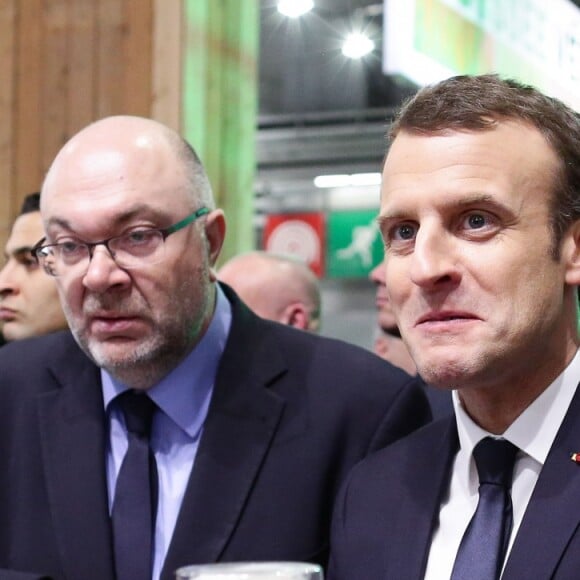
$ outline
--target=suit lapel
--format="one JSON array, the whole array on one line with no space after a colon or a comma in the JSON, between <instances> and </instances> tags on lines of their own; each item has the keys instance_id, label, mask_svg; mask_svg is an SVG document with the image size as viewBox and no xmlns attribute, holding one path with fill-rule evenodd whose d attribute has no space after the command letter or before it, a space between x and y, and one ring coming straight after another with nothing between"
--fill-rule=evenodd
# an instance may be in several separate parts
<instances>
[{"instance_id":1,"label":"suit lapel","mask_svg":"<svg viewBox=\"0 0 580 580\"><path fill-rule=\"evenodd\" d=\"M420 453L414 454L413 461L414 468L404 474L408 479L407 488L410 492L400 499L403 505L397 509L403 519L394 531L397 541L390 539L384 553L389 554L387 579L401 577L403 570L405 578L423 578L433 534L437 525L441 502L449 486L452 463L458 448L458 443L455 416L437 422L429 432L429 442L421 447Z\"/></svg>"},{"instance_id":2,"label":"suit lapel","mask_svg":"<svg viewBox=\"0 0 580 580\"><path fill-rule=\"evenodd\" d=\"M571 461L570 453L580 451L580 388L578 388L546 460L526 511L502 576L503 580L524 578L532 570L535 578L551 578L571 536L580 524L580 511L576 508L580 503L580 466Z\"/></svg>"},{"instance_id":3,"label":"suit lapel","mask_svg":"<svg viewBox=\"0 0 580 580\"><path fill-rule=\"evenodd\" d=\"M108 510L105 463L105 425L103 405L98 371L70 340L71 347L66 350L66 354L54 363L52 371L60 387L39 396L38 405L40 433L50 510L66 577L100 580L108 580L114 577Z\"/></svg>"},{"instance_id":4,"label":"suit lapel","mask_svg":"<svg viewBox=\"0 0 580 580\"><path fill-rule=\"evenodd\" d=\"M234 530L275 433L284 407L284 401L266 387L286 371L281 357L272 346L268 344L268 357L257 360L263 339L259 321L234 300L234 317L229 339L219 369L212 400L195 462L163 569L162 579L173 579L176 568L184 565L218 560Z\"/></svg>"}]
</instances>

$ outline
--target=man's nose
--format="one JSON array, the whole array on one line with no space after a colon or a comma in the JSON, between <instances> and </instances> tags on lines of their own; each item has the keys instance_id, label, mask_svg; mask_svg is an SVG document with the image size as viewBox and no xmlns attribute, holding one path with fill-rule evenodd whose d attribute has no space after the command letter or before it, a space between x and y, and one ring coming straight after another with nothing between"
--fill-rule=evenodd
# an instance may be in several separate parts
<instances>
[{"instance_id":1,"label":"man's nose","mask_svg":"<svg viewBox=\"0 0 580 580\"><path fill-rule=\"evenodd\" d=\"M97 293L101 293L109 289L110 287L128 283L130 278L126 271L120 268L107 248L103 244L93 248L92 255L90 256L86 271L83 277L83 283L86 288Z\"/></svg>"},{"instance_id":2,"label":"man's nose","mask_svg":"<svg viewBox=\"0 0 580 580\"><path fill-rule=\"evenodd\" d=\"M385 284L385 269L384 262L382 262L379 264L370 271L369 276L370 281L376 284Z\"/></svg>"},{"instance_id":3,"label":"man's nose","mask_svg":"<svg viewBox=\"0 0 580 580\"><path fill-rule=\"evenodd\" d=\"M452 234L444 229L431 226L419 228L416 239L412 258L411 279L416 285L426 288L435 288L447 283L457 282L460 278L460 271L458 266L456 240Z\"/></svg>"},{"instance_id":4,"label":"man's nose","mask_svg":"<svg viewBox=\"0 0 580 580\"><path fill-rule=\"evenodd\" d=\"M15 279L15 269L14 265L12 261L8 261L0 271L0 297L4 297L11 294L17 293L18 289L18 286Z\"/></svg>"}]
</instances>

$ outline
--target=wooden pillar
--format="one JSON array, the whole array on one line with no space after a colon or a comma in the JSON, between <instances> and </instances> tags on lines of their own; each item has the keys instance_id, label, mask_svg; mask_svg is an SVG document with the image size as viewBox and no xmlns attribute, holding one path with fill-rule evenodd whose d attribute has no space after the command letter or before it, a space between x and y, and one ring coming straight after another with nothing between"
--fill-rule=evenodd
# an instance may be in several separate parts
<instances>
[{"instance_id":1,"label":"wooden pillar","mask_svg":"<svg viewBox=\"0 0 580 580\"><path fill-rule=\"evenodd\" d=\"M185 35L183 57L182 132L198 152L207 169L218 205L225 210L228 227L222 261L253 246L253 186L255 170L255 133L257 109L257 69L259 30L259 0L184 0Z\"/></svg>"},{"instance_id":2,"label":"wooden pillar","mask_svg":"<svg viewBox=\"0 0 580 580\"><path fill-rule=\"evenodd\" d=\"M152 115L153 0L0 0L0 175L0 250L4 245L10 228L25 195L39 189L44 175L59 149L73 134L96 119L112 114L131 114L147 116ZM168 0L168 3L180 3L180 0Z\"/></svg>"},{"instance_id":3,"label":"wooden pillar","mask_svg":"<svg viewBox=\"0 0 580 580\"><path fill-rule=\"evenodd\" d=\"M9 229L13 212L14 200L11 193L14 189L14 174L13 170L14 160L14 121L13 117L15 76L15 39L14 22L16 10L16 0L0 0L0 120L0 181L0 244L0 252L2 252Z\"/></svg>"}]
</instances>

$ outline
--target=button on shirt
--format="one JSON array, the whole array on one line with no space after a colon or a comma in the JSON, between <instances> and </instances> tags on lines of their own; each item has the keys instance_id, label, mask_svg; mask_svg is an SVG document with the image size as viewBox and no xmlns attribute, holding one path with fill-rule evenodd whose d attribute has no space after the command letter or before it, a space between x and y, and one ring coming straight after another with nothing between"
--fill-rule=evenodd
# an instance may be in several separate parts
<instances>
[{"instance_id":1,"label":"button on shirt","mask_svg":"<svg viewBox=\"0 0 580 580\"><path fill-rule=\"evenodd\" d=\"M154 418L151 437L151 444L156 460L159 479L159 497L156 521L152 580L159 578L173 533L191 470L193 466L212 394L218 367L227 339L231 325L231 306L218 286L215 313L206 333L187 358L158 384L146 391L159 408ZM111 513L117 476L128 445L126 431L120 410L113 403L109 410L109 405L115 397L128 388L113 379L106 371L101 370L101 374L104 402L109 418L109 437L106 460L109 507Z\"/></svg>"},{"instance_id":2,"label":"button on shirt","mask_svg":"<svg viewBox=\"0 0 580 580\"><path fill-rule=\"evenodd\" d=\"M540 472L577 388L580 375L580 350L565 370L508 428L502 437L515 445L520 450L516 457L512 487L513 527L504 564L507 560ZM485 437L493 435L480 428L468 415L461 405L457 392L453 392L453 397L460 447L454 460L448 497L441 503L439 526L434 532L424 580L444 580L450 578L456 554L465 531L476 509L478 500L478 477L473 455L474 446Z\"/></svg>"}]
</instances>

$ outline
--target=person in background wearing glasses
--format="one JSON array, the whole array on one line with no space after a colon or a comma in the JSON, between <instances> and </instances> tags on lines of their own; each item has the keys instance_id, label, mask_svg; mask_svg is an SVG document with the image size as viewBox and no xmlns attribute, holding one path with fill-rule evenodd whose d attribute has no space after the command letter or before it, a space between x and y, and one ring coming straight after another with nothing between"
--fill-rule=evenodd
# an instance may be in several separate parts
<instances>
[{"instance_id":1,"label":"person in background wearing glasses","mask_svg":"<svg viewBox=\"0 0 580 580\"><path fill-rule=\"evenodd\" d=\"M179 135L155 121L122 115L97 121L71 138L50 166L42 188L41 209L46 237L33 250L41 265L56 281L71 331L7 345L0 350L0 579L17 572L18 579L47 575L54 579L113 580L171 580L179 567L202 562L245 560L294 560L327 563L331 505L345 473L362 457L419 427L429 419L428 405L421 390L409 376L364 350L258 318L226 286L217 283L214 268L225 234L225 214L215 206L208 178L195 152Z\"/></svg>"},{"instance_id":2,"label":"person in background wearing glasses","mask_svg":"<svg viewBox=\"0 0 580 580\"><path fill-rule=\"evenodd\" d=\"M36 192L25 196L20 213L13 225L4 250L5 262L0 272L0 323L3 337L7 341L17 340L65 329L67 325L60 303L54 278L48 277L31 252L32 248L44 236L39 204L40 194Z\"/></svg>"}]
</instances>

